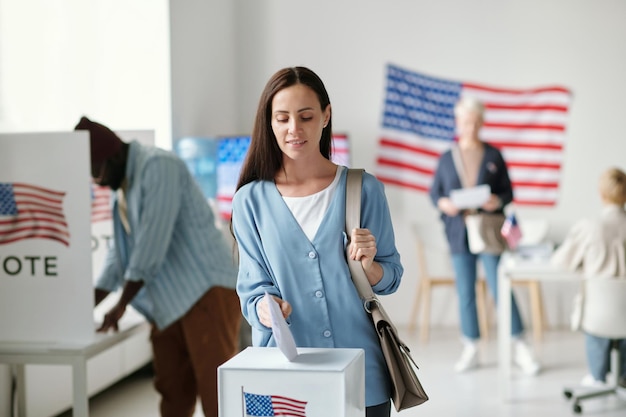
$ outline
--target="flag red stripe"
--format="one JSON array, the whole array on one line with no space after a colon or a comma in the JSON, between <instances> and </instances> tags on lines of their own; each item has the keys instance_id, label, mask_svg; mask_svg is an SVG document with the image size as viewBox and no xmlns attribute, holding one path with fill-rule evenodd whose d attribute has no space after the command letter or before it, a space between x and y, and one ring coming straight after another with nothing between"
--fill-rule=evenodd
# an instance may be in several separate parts
<instances>
[{"instance_id":1,"label":"flag red stripe","mask_svg":"<svg viewBox=\"0 0 626 417\"><path fill-rule=\"evenodd\" d=\"M98 217L105 216L112 217L112 214L110 209L108 210L97 210L92 212L92 216L94 217Z\"/></svg>"},{"instance_id":2,"label":"flag red stripe","mask_svg":"<svg viewBox=\"0 0 626 417\"><path fill-rule=\"evenodd\" d=\"M274 411L274 415L292 416L295 417L306 417L306 415L304 412L294 411L283 411L275 409Z\"/></svg>"},{"instance_id":3,"label":"flag red stripe","mask_svg":"<svg viewBox=\"0 0 626 417\"><path fill-rule=\"evenodd\" d=\"M91 222L93 223L110 220L112 219L111 215L101 214L103 215L92 215Z\"/></svg>"},{"instance_id":4,"label":"flag red stripe","mask_svg":"<svg viewBox=\"0 0 626 417\"><path fill-rule=\"evenodd\" d=\"M60 218L64 220L64 216L63 213L55 212L56 211L42 210L34 210L30 209L22 210L18 209L18 216L24 217L25 214L31 214L33 218L39 218L38 214L45 214ZM66 225L65 221L63 224ZM30 217L25 217L28 218Z\"/></svg>"},{"instance_id":5,"label":"flag red stripe","mask_svg":"<svg viewBox=\"0 0 626 417\"><path fill-rule=\"evenodd\" d=\"M62 192L36 186L23 183L13 183L13 188L15 193L15 188L22 188L35 190L46 193L54 195L61 197L65 195L65 192Z\"/></svg>"},{"instance_id":6,"label":"flag red stripe","mask_svg":"<svg viewBox=\"0 0 626 417\"><path fill-rule=\"evenodd\" d=\"M29 203L34 204L35 202L31 200L25 200L30 197L36 201L41 200L58 205L62 205L62 199L47 197L40 194L35 194L27 192L20 192L14 190L14 195L17 202L18 198L20 202Z\"/></svg>"},{"instance_id":7,"label":"flag red stripe","mask_svg":"<svg viewBox=\"0 0 626 417\"><path fill-rule=\"evenodd\" d=\"M441 155L438 152L423 148L422 147L412 146L405 144L396 142L388 138L380 138L380 145L384 147L388 147L398 149L410 150L414 152L429 156L437 157L437 158Z\"/></svg>"},{"instance_id":8,"label":"flag red stripe","mask_svg":"<svg viewBox=\"0 0 626 417\"><path fill-rule=\"evenodd\" d=\"M39 209L44 209L45 211L52 210L62 216L62 207L58 206L51 206L53 205L38 202L22 200L16 200L17 202L19 212L24 212L28 210ZM24 206L29 208L23 209Z\"/></svg>"},{"instance_id":9,"label":"flag red stripe","mask_svg":"<svg viewBox=\"0 0 626 417\"><path fill-rule=\"evenodd\" d=\"M223 195L219 195L216 197L218 201L223 202L232 202L232 196Z\"/></svg>"},{"instance_id":10,"label":"flag red stripe","mask_svg":"<svg viewBox=\"0 0 626 417\"><path fill-rule=\"evenodd\" d=\"M526 181L528 182L520 181L516 181L511 183L514 188L517 187L528 187L547 188L558 189L559 186L557 182L532 182Z\"/></svg>"},{"instance_id":11,"label":"flag red stripe","mask_svg":"<svg viewBox=\"0 0 626 417\"><path fill-rule=\"evenodd\" d=\"M532 149L555 150L559 151L563 150L563 145L559 144L537 143L525 143L515 142L497 141L489 140L488 143L497 148L517 148Z\"/></svg>"},{"instance_id":12,"label":"flag red stripe","mask_svg":"<svg viewBox=\"0 0 626 417\"><path fill-rule=\"evenodd\" d=\"M566 106L554 105L527 104L517 105L498 104L492 103L486 103L484 107L488 110L509 110L522 111L526 110L535 111L556 111L565 113L569 110Z\"/></svg>"},{"instance_id":13,"label":"flag red stripe","mask_svg":"<svg viewBox=\"0 0 626 417\"><path fill-rule=\"evenodd\" d=\"M542 200L534 200L518 199L514 199L514 203L518 205L531 206L553 206L557 203L556 202L551 200L550 201Z\"/></svg>"},{"instance_id":14,"label":"flag red stripe","mask_svg":"<svg viewBox=\"0 0 626 417\"><path fill-rule=\"evenodd\" d=\"M15 217L9 220L0 220L0 225L6 225L10 224L12 225L16 223L24 222L28 222L49 223L53 223L62 226L67 227L67 224L64 219L60 221L56 219L44 217Z\"/></svg>"},{"instance_id":15,"label":"flag red stripe","mask_svg":"<svg viewBox=\"0 0 626 417\"><path fill-rule=\"evenodd\" d=\"M429 175L434 175L434 170L430 170L419 166L400 162L396 160L392 160L387 158L379 157L377 161L379 165L390 166L398 168L403 168L403 169L421 173Z\"/></svg>"},{"instance_id":16,"label":"flag red stripe","mask_svg":"<svg viewBox=\"0 0 626 417\"><path fill-rule=\"evenodd\" d=\"M285 401L297 404L301 404L303 406L307 404L307 402L305 401L298 400L283 396L276 395L272 395L272 398L275 399L285 400Z\"/></svg>"},{"instance_id":17,"label":"flag red stripe","mask_svg":"<svg viewBox=\"0 0 626 417\"><path fill-rule=\"evenodd\" d=\"M535 124L526 124L504 123L493 123L485 122L483 125L484 128L500 128L513 129L517 131L524 130L538 130L561 131L565 131L565 127L562 125Z\"/></svg>"},{"instance_id":18,"label":"flag red stripe","mask_svg":"<svg viewBox=\"0 0 626 417\"><path fill-rule=\"evenodd\" d=\"M0 237L0 242L4 244L11 243L22 240L32 238L44 238L54 240L59 242L69 247L69 241L61 238L57 235L53 234L48 234L37 232L38 233L33 232L28 234L13 238L9 238L5 239Z\"/></svg>"},{"instance_id":19,"label":"flag red stripe","mask_svg":"<svg viewBox=\"0 0 626 417\"><path fill-rule=\"evenodd\" d=\"M5 235L16 234L25 231L31 230L38 231L42 230L43 231L47 231L56 232L61 235L69 237L69 233L65 230L49 226L39 225L37 224L32 226L26 227L17 227L4 231L0 230L0 235Z\"/></svg>"},{"instance_id":20,"label":"flag red stripe","mask_svg":"<svg viewBox=\"0 0 626 417\"><path fill-rule=\"evenodd\" d=\"M508 168L526 168L541 169L560 170L562 164L555 163L551 163L539 162L535 163L525 162L508 162L507 160L506 164Z\"/></svg>"},{"instance_id":21,"label":"flag red stripe","mask_svg":"<svg viewBox=\"0 0 626 417\"><path fill-rule=\"evenodd\" d=\"M516 89L493 87L488 87L483 85L471 83L464 82L462 83L463 87L478 90L496 93L502 93L519 95L528 94L547 93L545 92L558 93L563 93L568 94L570 93L568 89L563 87L557 86L550 86L531 89Z\"/></svg>"},{"instance_id":22,"label":"flag red stripe","mask_svg":"<svg viewBox=\"0 0 626 417\"><path fill-rule=\"evenodd\" d=\"M429 191L429 187L424 186L416 184L411 182L401 181L397 179L386 177L377 174L377 178L381 181L388 184L400 186L420 191L427 192Z\"/></svg>"}]
</instances>

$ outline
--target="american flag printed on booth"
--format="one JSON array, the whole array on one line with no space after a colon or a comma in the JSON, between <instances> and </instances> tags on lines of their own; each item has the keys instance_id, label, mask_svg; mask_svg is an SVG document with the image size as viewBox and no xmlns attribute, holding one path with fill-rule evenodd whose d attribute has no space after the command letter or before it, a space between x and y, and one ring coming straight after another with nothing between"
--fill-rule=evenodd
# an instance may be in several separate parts
<instances>
[{"instance_id":1,"label":"american flag printed on booth","mask_svg":"<svg viewBox=\"0 0 626 417\"><path fill-rule=\"evenodd\" d=\"M13 243L25 239L47 239L59 242L66 246L70 246L70 235L63 209L63 200L66 193L32 184L17 183L0 183L0 245Z\"/></svg>"},{"instance_id":2,"label":"american flag printed on booth","mask_svg":"<svg viewBox=\"0 0 626 417\"><path fill-rule=\"evenodd\" d=\"M245 412L245 417L278 416L306 417L306 402L283 396L273 395L265 395L253 394L244 392Z\"/></svg>"},{"instance_id":3,"label":"american flag printed on booth","mask_svg":"<svg viewBox=\"0 0 626 417\"><path fill-rule=\"evenodd\" d=\"M108 221L112 219L111 196L111 189L107 187L102 186L92 183L91 188L91 223L95 223L104 221Z\"/></svg>"},{"instance_id":4,"label":"american flag printed on booth","mask_svg":"<svg viewBox=\"0 0 626 417\"><path fill-rule=\"evenodd\" d=\"M507 165L514 191L514 200L517 205L538 206L551 206L557 203L566 134L566 125L571 96L569 89L558 86L551 86L529 89L502 88L480 84L447 80L422 74L388 64L386 93L378 151L376 174L381 181L389 184L424 192L429 190L440 155L447 150L456 139L453 107L461 96L473 96L485 104L484 124L480 133L481 139L499 149Z\"/></svg>"}]
</instances>

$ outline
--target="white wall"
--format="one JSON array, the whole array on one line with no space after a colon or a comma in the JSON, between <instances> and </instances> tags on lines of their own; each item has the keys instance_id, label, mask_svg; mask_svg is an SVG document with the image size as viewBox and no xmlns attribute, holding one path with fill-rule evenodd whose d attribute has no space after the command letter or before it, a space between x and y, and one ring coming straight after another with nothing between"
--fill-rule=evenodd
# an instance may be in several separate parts
<instances>
[{"instance_id":1,"label":"white wall","mask_svg":"<svg viewBox=\"0 0 626 417\"><path fill-rule=\"evenodd\" d=\"M171 136L168 2L164 0L89 0L67 0L51 2L44 0L0 0L0 132L65 131L73 129L83 114L116 129L147 129L156 131L156 144L169 148Z\"/></svg>"},{"instance_id":2,"label":"white wall","mask_svg":"<svg viewBox=\"0 0 626 417\"><path fill-rule=\"evenodd\" d=\"M242 29L234 23L237 19L234 10L235 3L230 0L179 0L170 2L171 63L172 85L172 139L237 133L237 80L241 70L236 64L237 49L235 47L236 34Z\"/></svg>"}]
</instances>

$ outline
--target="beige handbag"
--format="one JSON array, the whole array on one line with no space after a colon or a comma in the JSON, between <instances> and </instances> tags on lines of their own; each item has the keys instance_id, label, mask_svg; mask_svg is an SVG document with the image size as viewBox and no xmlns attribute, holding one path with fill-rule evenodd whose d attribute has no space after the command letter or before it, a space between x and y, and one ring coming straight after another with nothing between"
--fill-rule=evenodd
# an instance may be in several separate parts
<instances>
[{"instance_id":1,"label":"beige handbag","mask_svg":"<svg viewBox=\"0 0 626 417\"><path fill-rule=\"evenodd\" d=\"M478 212L474 210L465 214L464 220L466 225L468 244L470 252L474 254L484 253L495 254L501 254L508 248L506 240L502 235L501 230L505 220L505 215L502 213L494 213ZM465 187L467 183L458 147L454 145L451 150L455 168L463 186Z\"/></svg>"},{"instance_id":2,"label":"beige handbag","mask_svg":"<svg viewBox=\"0 0 626 417\"><path fill-rule=\"evenodd\" d=\"M409 349L399 338L395 327L386 313L382 305L373 292L359 261L352 260L347 256L353 282L364 304L365 310L369 313L377 332L385 360L388 368L392 383L392 399L395 409L399 411L422 404L429 399L422 386L415 372L418 368L410 353ZM360 227L360 210L362 175L363 169L349 169L347 178L346 199L346 232L349 237L352 229Z\"/></svg>"},{"instance_id":3,"label":"beige handbag","mask_svg":"<svg viewBox=\"0 0 626 417\"><path fill-rule=\"evenodd\" d=\"M476 254L481 253L500 254L507 249L507 244L506 239L502 236L501 231L505 218L504 214L496 213L475 212L466 214L464 219L467 231L468 244L470 252Z\"/></svg>"}]
</instances>

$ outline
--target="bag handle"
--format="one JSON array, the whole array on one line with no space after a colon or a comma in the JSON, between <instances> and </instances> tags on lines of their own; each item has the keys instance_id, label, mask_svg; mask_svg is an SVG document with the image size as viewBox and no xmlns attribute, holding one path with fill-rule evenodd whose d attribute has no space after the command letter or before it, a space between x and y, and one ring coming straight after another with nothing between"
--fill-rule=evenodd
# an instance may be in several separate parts
<instances>
[{"instance_id":1,"label":"bag handle","mask_svg":"<svg viewBox=\"0 0 626 417\"><path fill-rule=\"evenodd\" d=\"M371 315L375 315L376 319L372 318L374 322L383 322L389 325L395 332L396 330L391 320L373 291L364 271L360 261L350 259L348 251L349 245L346 248L346 257L351 274L351 278L364 305L364 309ZM363 169L348 169L346 189L346 232L349 239L352 229L360 227L361 199Z\"/></svg>"},{"instance_id":2,"label":"bag handle","mask_svg":"<svg viewBox=\"0 0 626 417\"><path fill-rule=\"evenodd\" d=\"M346 220L345 227L348 240L350 240L351 232L354 228L360 228L361 201L362 179L363 169L348 168L346 190ZM365 274L360 261L350 259L348 251L349 245L346 246L346 255L353 282L361 298L364 302L365 309L368 310L369 303L378 301Z\"/></svg>"}]
</instances>

